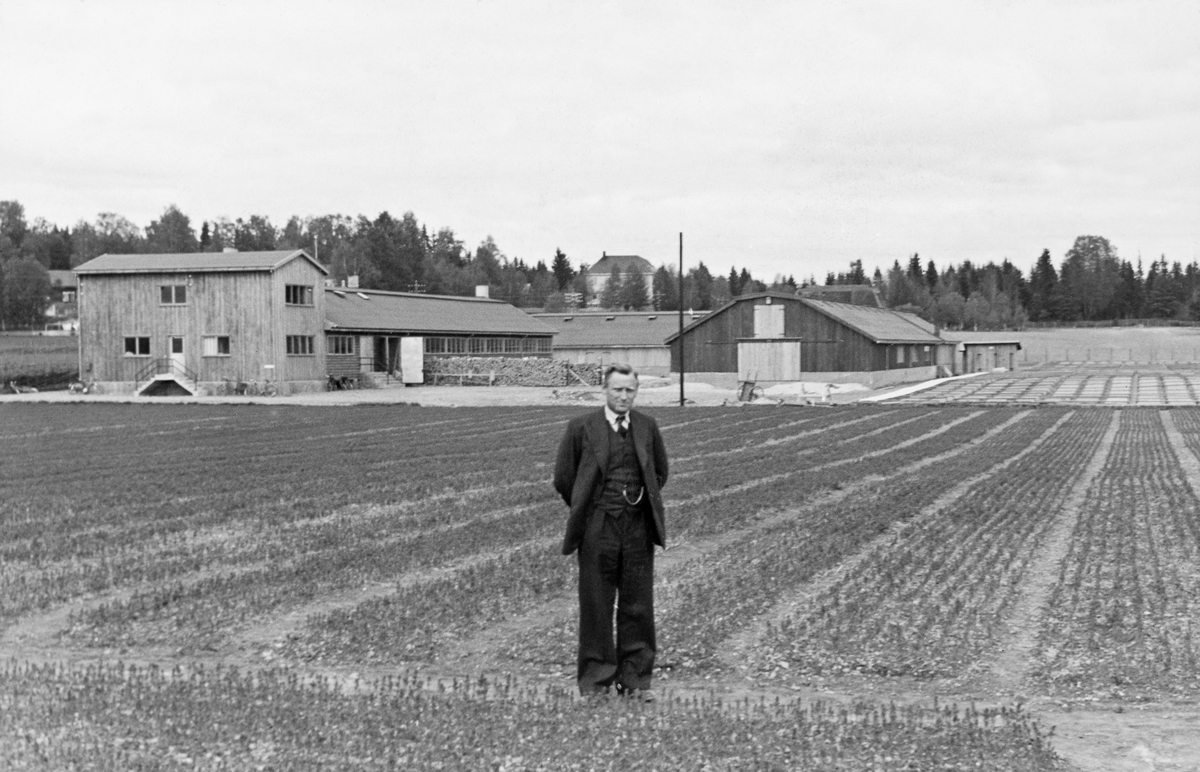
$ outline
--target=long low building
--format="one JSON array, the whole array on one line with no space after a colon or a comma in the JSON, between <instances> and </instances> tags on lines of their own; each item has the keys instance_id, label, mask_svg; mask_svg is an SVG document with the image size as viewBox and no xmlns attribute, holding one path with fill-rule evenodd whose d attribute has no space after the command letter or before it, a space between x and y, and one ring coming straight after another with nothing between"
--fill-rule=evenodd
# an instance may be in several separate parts
<instances>
[{"instance_id":1,"label":"long low building","mask_svg":"<svg viewBox=\"0 0 1200 772\"><path fill-rule=\"evenodd\" d=\"M665 375L671 372L671 354L665 339L679 330L679 312L580 312L569 311L558 313L535 313L534 317L555 330L553 357L576 364L595 364L628 363L641 373L652 375ZM684 323L689 324L705 313L685 312Z\"/></svg>"},{"instance_id":2,"label":"long low building","mask_svg":"<svg viewBox=\"0 0 1200 772\"><path fill-rule=\"evenodd\" d=\"M357 377L376 372L400 376L407 382L420 382L425 357L461 354L550 357L553 329L504 302L485 299L324 287L328 271L303 250L166 254L105 254L77 267L81 378L99 383L107 391L146 394L209 394L248 384L270 385L284 393L325 388L329 375Z\"/></svg>"},{"instance_id":3,"label":"long low building","mask_svg":"<svg viewBox=\"0 0 1200 772\"><path fill-rule=\"evenodd\" d=\"M470 356L551 357L554 329L505 302L475 297L445 296L340 288L326 289L327 370L331 375L356 377L363 372L395 373L407 383L423 382L423 363L426 357Z\"/></svg>"}]
</instances>

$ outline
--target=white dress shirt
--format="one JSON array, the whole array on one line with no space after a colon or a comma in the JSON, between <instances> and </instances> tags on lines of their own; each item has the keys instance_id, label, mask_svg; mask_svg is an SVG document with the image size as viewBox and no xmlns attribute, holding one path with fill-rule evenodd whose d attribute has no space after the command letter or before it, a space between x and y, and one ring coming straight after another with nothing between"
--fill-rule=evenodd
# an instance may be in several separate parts
<instances>
[{"instance_id":1,"label":"white dress shirt","mask_svg":"<svg viewBox=\"0 0 1200 772\"><path fill-rule=\"evenodd\" d=\"M608 405L605 405L604 409L607 421L614 432L618 431L617 420L619 416L625 416L625 428L628 429L630 421L628 413L622 414L617 413L611 409Z\"/></svg>"}]
</instances>

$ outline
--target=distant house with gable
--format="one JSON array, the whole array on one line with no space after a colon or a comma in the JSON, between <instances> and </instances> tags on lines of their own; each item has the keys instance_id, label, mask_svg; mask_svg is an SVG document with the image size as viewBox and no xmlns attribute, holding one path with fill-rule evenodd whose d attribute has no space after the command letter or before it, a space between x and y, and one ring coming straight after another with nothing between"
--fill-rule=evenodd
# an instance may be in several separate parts
<instances>
[{"instance_id":1,"label":"distant house with gable","mask_svg":"<svg viewBox=\"0 0 1200 772\"><path fill-rule=\"evenodd\" d=\"M49 302L45 312L46 329L77 330L77 284L74 272L70 270L48 270L51 287Z\"/></svg>"},{"instance_id":2,"label":"distant house with gable","mask_svg":"<svg viewBox=\"0 0 1200 772\"><path fill-rule=\"evenodd\" d=\"M647 289L646 303L649 304L655 268L649 261L639 255L609 255L604 252L602 258L587 269L587 274L589 297L589 305L596 306L600 305L600 297L615 271L619 271L623 281L635 272L643 275Z\"/></svg>"}]
</instances>

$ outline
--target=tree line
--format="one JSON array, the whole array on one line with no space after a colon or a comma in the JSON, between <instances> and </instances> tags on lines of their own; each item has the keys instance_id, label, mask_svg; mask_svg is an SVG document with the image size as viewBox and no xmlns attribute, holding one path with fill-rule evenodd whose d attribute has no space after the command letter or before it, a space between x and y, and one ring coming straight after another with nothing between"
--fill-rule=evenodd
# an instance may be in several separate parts
<instances>
[{"instance_id":1,"label":"tree line","mask_svg":"<svg viewBox=\"0 0 1200 772\"><path fill-rule=\"evenodd\" d=\"M877 268L871 281L879 290L887 307L914 311L940 327L956 329L1020 329L1029 322L1048 323L1098 322L1135 319L1200 320L1200 264L1169 262L1164 254L1145 267L1139 257L1135 263L1119 258L1116 248L1104 236L1078 236L1057 267L1048 249L1042 251L1028 277L1008 260L978 266L969 261L939 269L932 260L923 263L916 253L903 265L897 260L885 274ZM867 282L859 260L846 273L828 274L825 284L854 284Z\"/></svg>"},{"instance_id":2,"label":"tree line","mask_svg":"<svg viewBox=\"0 0 1200 772\"><path fill-rule=\"evenodd\" d=\"M605 309L676 311L681 307L697 310L715 309L736 296L769 290L789 292L817 281L812 277L798 285L793 276L776 275L769 283L754 277L746 267L715 274L701 261L681 277L674 266L661 265L649 280L640 273L614 274L596 298L591 297L587 262L574 263L563 250L532 263L505 254L490 235L470 250L450 227L428 228L410 211L396 218L385 211L375 217L339 215L290 217L281 228L262 215L201 221L198 231L189 217L172 204L143 229L121 215L107 212L64 228L39 218L28 221L21 203L0 200L0 325L19 328L39 328L52 290L47 270L69 270L103 253L169 253L306 249L330 270L330 279L339 286L355 277L362 288L450 295L474 295L476 286L487 285L490 296L521 307L559 311L597 301ZM1043 250L1028 277L1008 260L976 266L970 260L940 268L916 254L868 277L859 259L845 272L827 274L825 284L872 284L888 307L913 311L944 328L1018 329L1028 322L1064 322L1138 318L1200 319L1200 266L1158 259L1147 266L1119 258L1115 248L1102 236L1079 236L1057 267L1048 250Z\"/></svg>"},{"instance_id":3,"label":"tree line","mask_svg":"<svg viewBox=\"0 0 1200 772\"><path fill-rule=\"evenodd\" d=\"M526 308L559 310L591 301L586 262L575 265L560 248L547 260L530 263L519 257L508 257L489 235L472 250L448 226L431 230L410 211L397 218L385 211L375 217L338 215L290 217L281 228L260 214L234 220L224 217L202 221L197 231L191 218L172 204L143 229L116 213L101 213L92 221L81 220L71 227L60 227L41 218L27 220L24 207L16 201L0 201L0 320L6 327L39 328L52 288L47 271L72 269L104 253L171 253L305 249L330 270L330 278L337 286L355 279L361 288L449 295L473 295L479 285L487 285L490 296ZM676 270L663 266L653 278L651 292L642 276L613 277L602 299L609 308L677 310L679 302L679 278ZM731 270L730 277L714 277L702 263L684 276L684 307L709 309L741 291L766 288L746 271Z\"/></svg>"}]
</instances>

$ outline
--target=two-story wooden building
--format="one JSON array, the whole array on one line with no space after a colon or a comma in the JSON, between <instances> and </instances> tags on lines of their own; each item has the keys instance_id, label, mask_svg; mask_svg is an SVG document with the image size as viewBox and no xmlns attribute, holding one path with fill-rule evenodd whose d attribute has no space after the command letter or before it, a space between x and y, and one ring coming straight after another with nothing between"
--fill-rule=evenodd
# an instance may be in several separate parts
<instances>
[{"instance_id":1,"label":"two-story wooden building","mask_svg":"<svg viewBox=\"0 0 1200 772\"><path fill-rule=\"evenodd\" d=\"M304 250L283 251L164 254L104 254L76 268L80 330L80 377L104 384L109 391L145 394L218 392L226 383L269 383L282 394L325 387L325 269Z\"/></svg>"}]
</instances>

